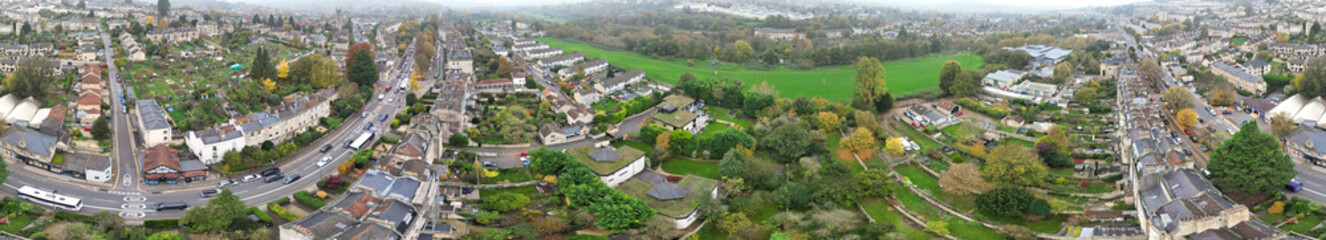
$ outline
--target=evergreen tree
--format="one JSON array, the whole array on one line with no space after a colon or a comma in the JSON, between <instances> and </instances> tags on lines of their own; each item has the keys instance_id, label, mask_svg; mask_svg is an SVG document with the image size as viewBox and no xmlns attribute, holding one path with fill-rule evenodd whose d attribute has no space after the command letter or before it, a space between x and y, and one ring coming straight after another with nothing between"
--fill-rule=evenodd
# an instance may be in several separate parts
<instances>
[{"instance_id":1,"label":"evergreen tree","mask_svg":"<svg viewBox=\"0 0 1326 240\"><path fill-rule=\"evenodd\" d=\"M1211 173L1211 181L1217 187L1226 192L1250 194L1270 194L1278 191L1279 187L1286 184L1296 176L1295 165L1283 151L1278 141L1271 134L1260 131L1255 122L1251 122L1243 125L1239 131L1211 153L1208 169Z\"/></svg>"},{"instance_id":2,"label":"evergreen tree","mask_svg":"<svg viewBox=\"0 0 1326 240\"><path fill-rule=\"evenodd\" d=\"M378 71L368 50L358 50L360 51L355 51L351 57L350 65L347 66L347 79L362 86L371 85L379 80Z\"/></svg>"},{"instance_id":3,"label":"evergreen tree","mask_svg":"<svg viewBox=\"0 0 1326 240\"><path fill-rule=\"evenodd\" d=\"M169 0L158 0L157 6L158 8L158 16L168 16L171 6Z\"/></svg>"},{"instance_id":4,"label":"evergreen tree","mask_svg":"<svg viewBox=\"0 0 1326 240\"><path fill-rule=\"evenodd\" d=\"M260 80L274 77L274 69L270 58L266 49L262 48L259 48L250 66L250 78L256 80Z\"/></svg>"}]
</instances>

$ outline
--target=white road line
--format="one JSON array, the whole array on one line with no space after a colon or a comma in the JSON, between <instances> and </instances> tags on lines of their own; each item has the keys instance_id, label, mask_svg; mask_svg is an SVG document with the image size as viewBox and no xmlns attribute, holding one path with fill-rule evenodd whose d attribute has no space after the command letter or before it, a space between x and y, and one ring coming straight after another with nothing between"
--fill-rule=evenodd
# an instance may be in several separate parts
<instances>
[{"instance_id":1,"label":"white road line","mask_svg":"<svg viewBox=\"0 0 1326 240\"><path fill-rule=\"evenodd\" d=\"M1326 194L1321 193L1311 189L1305 188L1303 190L1309 193L1311 193L1322 197L1326 197Z\"/></svg>"}]
</instances>

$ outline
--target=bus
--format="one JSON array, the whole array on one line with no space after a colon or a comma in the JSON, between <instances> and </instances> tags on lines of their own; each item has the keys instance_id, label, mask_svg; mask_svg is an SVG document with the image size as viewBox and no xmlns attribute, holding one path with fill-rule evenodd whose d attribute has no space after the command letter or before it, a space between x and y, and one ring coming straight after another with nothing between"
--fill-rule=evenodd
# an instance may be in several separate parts
<instances>
[{"instance_id":1,"label":"bus","mask_svg":"<svg viewBox=\"0 0 1326 240\"><path fill-rule=\"evenodd\" d=\"M369 140L372 139L375 133L372 131L366 131L362 134L351 143L350 147L357 150L369 143Z\"/></svg>"},{"instance_id":2,"label":"bus","mask_svg":"<svg viewBox=\"0 0 1326 240\"><path fill-rule=\"evenodd\" d=\"M1291 182L1285 185L1285 189L1288 191L1296 193L1303 189L1303 185L1299 180L1295 179L1294 178Z\"/></svg>"},{"instance_id":3,"label":"bus","mask_svg":"<svg viewBox=\"0 0 1326 240\"><path fill-rule=\"evenodd\" d=\"M53 192L44 191L30 186L24 186L18 189L19 198L60 210L79 211L83 208L83 202L79 199L57 194Z\"/></svg>"}]
</instances>

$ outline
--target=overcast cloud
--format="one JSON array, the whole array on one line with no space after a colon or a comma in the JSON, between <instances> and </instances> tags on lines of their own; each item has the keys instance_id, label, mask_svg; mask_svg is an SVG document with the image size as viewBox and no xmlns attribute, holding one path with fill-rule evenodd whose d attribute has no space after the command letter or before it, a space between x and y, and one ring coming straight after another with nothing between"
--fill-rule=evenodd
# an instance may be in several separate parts
<instances>
[{"instance_id":1,"label":"overcast cloud","mask_svg":"<svg viewBox=\"0 0 1326 240\"><path fill-rule=\"evenodd\" d=\"M933 0L927 1L905 0L856 0L852 2L873 3L903 7L926 6L938 6L968 3L975 3L979 4L1040 9L1058 9L1097 6L1112 6L1142 1L1140 0ZM449 6L461 8L470 7L510 7L521 6L550 5L566 3L583 2L589 0L425 0Z\"/></svg>"}]
</instances>

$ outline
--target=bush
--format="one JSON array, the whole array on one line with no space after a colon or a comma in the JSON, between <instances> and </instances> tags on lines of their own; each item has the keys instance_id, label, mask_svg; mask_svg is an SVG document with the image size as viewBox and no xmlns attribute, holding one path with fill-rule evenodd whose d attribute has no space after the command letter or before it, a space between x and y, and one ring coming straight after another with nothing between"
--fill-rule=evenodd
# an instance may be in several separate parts
<instances>
[{"instance_id":1,"label":"bush","mask_svg":"<svg viewBox=\"0 0 1326 240\"><path fill-rule=\"evenodd\" d=\"M299 218L298 216L277 204L269 203L267 207L269 211L276 214L283 219L287 221L293 221Z\"/></svg>"},{"instance_id":2,"label":"bush","mask_svg":"<svg viewBox=\"0 0 1326 240\"><path fill-rule=\"evenodd\" d=\"M315 210L321 208L327 204L325 202L317 198L307 191L302 190L295 193L294 196L295 200L300 204Z\"/></svg>"},{"instance_id":3,"label":"bush","mask_svg":"<svg viewBox=\"0 0 1326 240\"><path fill-rule=\"evenodd\" d=\"M249 207L247 210L252 214L256 216L263 222L268 223L273 223L273 218L272 220L271 216L264 212L260 209L256 207Z\"/></svg>"},{"instance_id":4,"label":"bush","mask_svg":"<svg viewBox=\"0 0 1326 240\"><path fill-rule=\"evenodd\" d=\"M278 205L285 205L290 203L292 201L287 197L283 197L275 200L271 203L274 203Z\"/></svg>"},{"instance_id":5,"label":"bush","mask_svg":"<svg viewBox=\"0 0 1326 240\"><path fill-rule=\"evenodd\" d=\"M400 139L398 138L392 137L388 137L384 136L379 139L383 142L389 143L396 144L400 142Z\"/></svg>"},{"instance_id":6,"label":"bush","mask_svg":"<svg viewBox=\"0 0 1326 240\"><path fill-rule=\"evenodd\" d=\"M93 223L93 220L91 216L79 214L74 212L62 211L56 211L55 218L59 220L70 221L75 221L87 223Z\"/></svg>"},{"instance_id":7,"label":"bush","mask_svg":"<svg viewBox=\"0 0 1326 240\"><path fill-rule=\"evenodd\" d=\"M994 106L988 106L975 100L971 98L963 98L958 100L954 102L964 108L965 108L988 116L992 118L999 119L1003 118L1008 115L1008 111Z\"/></svg>"},{"instance_id":8,"label":"bush","mask_svg":"<svg viewBox=\"0 0 1326 240\"><path fill-rule=\"evenodd\" d=\"M607 240L611 238L609 238L604 236L594 235L577 235L566 238L564 239L567 240Z\"/></svg>"},{"instance_id":9,"label":"bush","mask_svg":"<svg viewBox=\"0 0 1326 240\"><path fill-rule=\"evenodd\" d=\"M1102 181L1110 183L1118 182L1116 181L1122 180L1123 176L1123 174L1115 174L1117 175L1113 175L1103 178Z\"/></svg>"},{"instance_id":10,"label":"bush","mask_svg":"<svg viewBox=\"0 0 1326 240\"><path fill-rule=\"evenodd\" d=\"M162 230L169 229L177 229L179 225L179 219L156 219L154 220L145 220L143 226L144 226L150 229L158 229Z\"/></svg>"}]
</instances>

